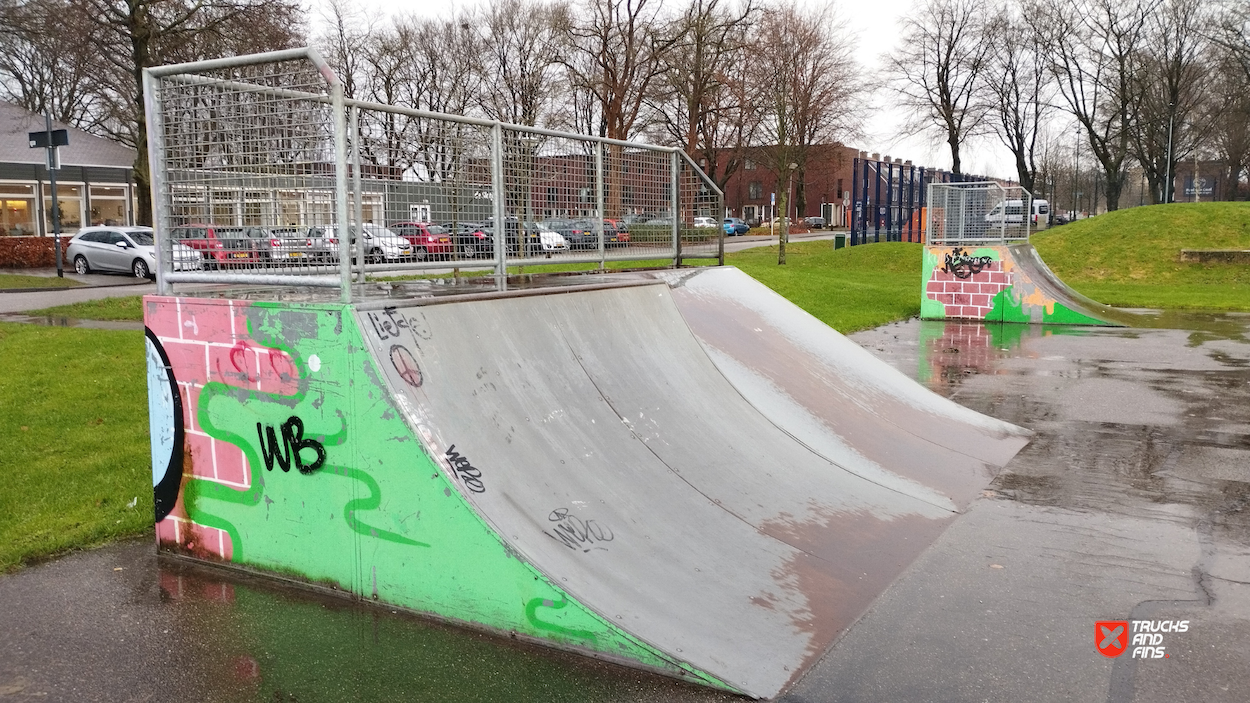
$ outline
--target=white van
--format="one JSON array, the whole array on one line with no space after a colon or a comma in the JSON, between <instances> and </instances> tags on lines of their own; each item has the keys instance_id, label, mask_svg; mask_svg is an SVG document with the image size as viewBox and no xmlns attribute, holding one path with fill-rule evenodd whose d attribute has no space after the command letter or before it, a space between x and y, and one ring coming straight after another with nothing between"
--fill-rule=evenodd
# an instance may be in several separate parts
<instances>
[{"instance_id":1,"label":"white van","mask_svg":"<svg viewBox=\"0 0 1250 703\"><path fill-rule=\"evenodd\" d=\"M1023 224L1024 206L1022 199L1010 199L999 202L985 216L985 223L997 225L1005 221L1008 226ZM1050 210L1048 201L1041 199L1034 199L1031 203L1031 228L1037 230L1048 228L1050 218Z\"/></svg>"}]
</instances>

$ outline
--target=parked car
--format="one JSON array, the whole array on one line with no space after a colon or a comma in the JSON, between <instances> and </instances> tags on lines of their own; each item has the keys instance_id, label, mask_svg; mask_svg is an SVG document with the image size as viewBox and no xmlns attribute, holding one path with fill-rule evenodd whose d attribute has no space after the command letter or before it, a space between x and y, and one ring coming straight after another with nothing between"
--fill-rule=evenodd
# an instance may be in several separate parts
<instances>
[{"instance_id":1,"label":"parked car","mask_svg":"<svg viewBox=\"0 0 1250 703\"><path fill-rule=\"evenodd\" d=\"M996 225L1005 223L1008 227L1024 225L1025 207L1022 199L1008 199L997 203L983 218L987 224ZM1050 210L1048 202L1043 199L1035 199L1031 201L1030 212L1030 221L1034 227L1045 228L1049 220Z\"/></svg>"},{"instance_id":2,"label":"parked car","mask_svg":"<svg viewBox=\"0 0 1250 703\"><path fill-rule=\"evenodd\" d=\"M254 240L244 235L243 228L235 226L223 226L211 224L189 224L176 227L171 230L171 239L199 252L205 268L256 265L260 260L259 244Z\"/></svg>"},{"instance_id":3,"label":"parked car","mask_svg":"<svg viewBox=\"0 0 1250 703\"><path fill-rule=\"evenodd\" d=\"M722 225L727 236L744 235L748 232L750 228L748 224L739 218L733 217L723 219Z\"/></svg>"},{"instance_id":4,"label":"parked car","mask_svg":"<svg viewBox=\"0 0 1250 703\"><path fill-rule=\"evenodd\" d=\"M814 229L822 229L826 227L826 221L824 217L818 216L810 216L804 218L804 225L809 228Z\"/></svg>"},{"instance_id":5,"label":"parked car","mask_svg":"<svg viewBox=\"0 0 1250 703\"><path fill-rule=\"evenodd\" d=\"M268 228L251 226L243 228L243 235L255 241L261 260L277 261L308 260L314 258L313 242L306 230L296 227Z\"/></svg>"},{"instance_id":6,"label":"parked car","mask_svg":"<svg viewBox=\"0 0 1250 703\"><path fill-rule=\"evenodd\" d=\"M386 261L396 262L412 256L412 246L407 240L396 235L387 228L371 223L366 223L363 228L363 232L366 261L376 263ZM314 241L313 248L323 260L338 261L340 249L337 224L311 227L308 234ZM354 256L356 249L356 225L349 225L349 235L352 239L352 244L348 254Z\"/></svg>"},{"instance_id":7,"label":"parked car","mask_svg":"<svg viewBox=\"0 0 1250 703\"><path fill-rule=\"evenodd\" d=\"M481 257L486 258L494 257L494 241L493 236L487 233L485 225L481 223L461 223L446 223L441 226L450 232L456 249L462 257L467 258Z\"/></svg>"},{"instance_id":8,"label":"parked car","mask_svg":"<svg viewBox=\"0 0 1250 703\"><path fill-rule=\"evenodd\" d=\"M696 228L715 228L717 224L714 218L710 217L695 217L692 225Z\"/></svg>"},{"instance_id":9,"label":"parked car","mask_svg":"<svg viewBox=\"0 0 1250 703\"><path fill-rule=\"evenodd\" d=\"M538 252L545 253L568 251L571 247L562 234L548 227L544 223L534 222L526 222L523 227L528 245L528 255Z\"/></svg>"},{"instance_id":10,"label":"parked car","mask_svg":"<svg viewBox=\"0 0 1250 703\"><path fill-rule=\"evenodd\" d=\"M391 225L389 230L411 244L413 258L419 261L432 260L449 260L455 256L455 246L450 232L441 226L427 223L411 222L399 222Z\"/></svg>"},{"instance_id":11,"label":"parked car","mask_svg":"<svg viewBox=\"0 0 1250 703\"><path fill-rule=\"evenodd\" d=\"M592 223L582 220L550 219L540 223L547 229L559 233L567 243L570 249L576 250L581 249L598 249L598 239Z\"/></svg>"},{"instance_id":12,"label":"parked car","mask_svg":"<svg viewBox=\"0 0 1250 703\"><path fill-rule=\"evenodd\" d=\"M85 275L94 271L111 271L128 272L138 278L147 278L152 276L155 269L156 250L153 230L145 227L96 227L83 228L69 242L66 255L79 275ZM203 268L202 258L196 250L175 242L172 246L173 271L199 270Z\"/></svg>"}]
</instances>

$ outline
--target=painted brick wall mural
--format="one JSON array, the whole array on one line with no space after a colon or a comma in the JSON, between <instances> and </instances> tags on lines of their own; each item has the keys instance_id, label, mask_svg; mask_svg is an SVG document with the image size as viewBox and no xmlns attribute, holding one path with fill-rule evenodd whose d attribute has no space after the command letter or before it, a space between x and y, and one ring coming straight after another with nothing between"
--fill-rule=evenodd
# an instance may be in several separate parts
<instances>
[{"instance_id":1,"label":"painted brick wall mural","mask_svg":"<svg viewBox=\"0 0 1250 703\"><path fill-rule=\"evenodd\" d=\"M1011 274L1003 269L1003 261L995 257L994 253L984 253L973 255L957 247L943 253L941 267L934 269L926 284L925 292L928 298L943 303L946 318L960 318L983 319L988 317L993 309L995 296L1011 285Z\"/></svg>"},{"instance_id":2,"label":"painted brick wall mural","mask_svg":"<svg viewBox=\"0 0 1250 703\"><path fill-rule=\"evenodd\" d=\"M1045 323L1091 325L1112 324L1085 310L1087 306L1077 301L1078 295L1070 290L1049 271L1030 245L1018 243L981 246L926 247L924 251L921 318L929 320L962 319L992 322Z\"/></svg>"}]
</instances>

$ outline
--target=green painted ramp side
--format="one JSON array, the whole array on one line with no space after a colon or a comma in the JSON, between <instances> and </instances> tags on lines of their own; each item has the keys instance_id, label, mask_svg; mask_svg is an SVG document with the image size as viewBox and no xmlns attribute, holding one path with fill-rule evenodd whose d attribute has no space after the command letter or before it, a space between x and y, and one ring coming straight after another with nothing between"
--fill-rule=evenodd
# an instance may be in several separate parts
<instances>
[{"instance_id":1,"label":"green painted ramp side","mask_svg":"<svg viewBox=\"0 0 1250 703\"><path fill-rule=\"evenodd\" d=\"M181 427L187 437L182 458L183 483L173 511L156 525L161 547L349 591L361 597L526 637L731 689L719 681L656 651L585 607L509 548L475 512L401 417L347 306L252 303L211 299L146 298L145 320L162 352L182 403Z\"/></svg>"}]
</instances>

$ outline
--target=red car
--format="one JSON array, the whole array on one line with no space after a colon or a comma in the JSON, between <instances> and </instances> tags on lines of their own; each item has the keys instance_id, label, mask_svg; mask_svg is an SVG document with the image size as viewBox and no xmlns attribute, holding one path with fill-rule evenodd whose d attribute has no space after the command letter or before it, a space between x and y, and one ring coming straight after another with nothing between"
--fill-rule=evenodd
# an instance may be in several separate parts
<instances>
[{"instance_id":1,"label":"red car","mask_svg":"<svg viewBox=\"0 0 1250 703\"><path fill-rule=\"evenodd\" d=\"M247 237L242 227L213 225L209 224L189 224L172 228L171 237L174 241L199 251L204 261L205 268L214 268L224 266L256 265L261 261L260 245L257 240Z\"/></svg>"},{"instance_id":2,"label":"red car","mask_svg":"<svg viewBox=\"0 0 1250 703\"><path fill-rule=\"evenodd\" d=\"M455 248L451 234L445 228L428 223L406 222L400 222L390 225L389 229L400 237L408 241L412 246L412 257L419 261L430 259L439 260L447 260L453 258L455 252Z\"/></svg>"}]
</instances>

